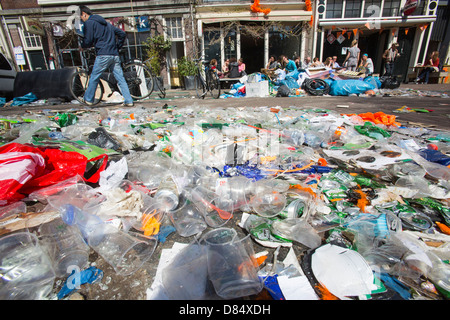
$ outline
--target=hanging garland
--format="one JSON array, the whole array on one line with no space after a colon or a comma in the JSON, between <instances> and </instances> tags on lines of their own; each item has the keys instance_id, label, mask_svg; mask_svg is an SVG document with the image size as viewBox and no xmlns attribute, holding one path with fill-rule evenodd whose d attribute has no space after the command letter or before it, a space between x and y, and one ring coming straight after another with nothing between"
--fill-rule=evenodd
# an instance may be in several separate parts
<instances>
[{"instance_id":1,"label":"hanging garland","mask_svg":"<svg viewBox=\"0 0 450 320\"><path fill-rule=\"evenodd\" d=\"M307 11L312 11L312 7L311 0L305 0L306 10Z\"/></svg>"},{"instance_id":2,"label":"hanging garland","mask_svg":"<svg viewBox=\"0 0 450 320\"><path fill-rule=\"evenodd\" d=\"M261 8L260 4L260 0L254 0L254 2L251 6L251 11L255 13L263 13L264 15L268 15L271 11L270 7L265 9Z\"/></svg>"},{"instance_id":3,"label":"hanging garland","mask_svg":"<svg viewBox=\"0 0 450 320\"><path fill-rule=\"evenodd\" d=\"M305 4L306 6L305 10L311 12L312 10L312 5L311 0L305 0ZM311 17L311 18L309 22L310 27L313 27L314 22L314 18L312 14Z\"/></svg>"}]
</instances>

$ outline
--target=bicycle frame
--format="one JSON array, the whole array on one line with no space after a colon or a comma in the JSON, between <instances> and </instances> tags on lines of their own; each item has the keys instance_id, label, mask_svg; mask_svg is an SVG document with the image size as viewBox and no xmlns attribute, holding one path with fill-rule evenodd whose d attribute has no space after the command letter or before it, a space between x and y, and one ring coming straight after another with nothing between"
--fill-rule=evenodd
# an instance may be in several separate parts
<instances>
[{"instance_id":1,"label":"bicycle frame","mask_svg":"<svg viewBox=\"0 0 450 320\"><path fill-rule=\"evenodd\" d=\"M220 94L220 83L217 75L215 70L211 68L209 61L204 61L200 59L195 59L198 63L198 81L201 82L196 84L199 85L203 88L203 94L197 94L199 98L204 98L209 91L214 97L213 91L216 89L218 90L218 94L214 98L218 98ZM214 84L215 80L217 83Z\"/></svg>"}]
</instances>

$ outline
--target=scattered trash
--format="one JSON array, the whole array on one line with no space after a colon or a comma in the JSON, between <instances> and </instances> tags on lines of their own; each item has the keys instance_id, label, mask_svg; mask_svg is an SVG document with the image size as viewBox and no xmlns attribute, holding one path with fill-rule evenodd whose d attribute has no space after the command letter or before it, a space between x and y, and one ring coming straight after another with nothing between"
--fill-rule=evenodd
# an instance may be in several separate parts
<instances>
[{"instance_id":1,"label":"scattered trash","mask_svg":"<svg viewBox=\"0 0 450 320\"><path fill-rule=\"evenodd\" d=\"M420 299L443 300L449 298L450 159L449 134L440 130L404 126L395 115L380 112L340 113L324 109L271 107L207 108L194 105L186 108L166 105L160 108L96 109L63 113L46 111L27 119L3 118L0 163L2 187L0 191L0 267L4 270L0 290L1 299L67 299L76 291L91 290L112 274L131 282L141 271L147 278L146 299L206 300L259 299L263 296L275 300L361 300ZM280 88L292 96L292 89L287 84L299 74L287 74ZM100 267L91 260L93 255L106 264ZM251 84L266 78L249 75ZM310 80L305 78L303 86L308 93ZM401 108L398 112L424 112ZM240 82L235 91L245 93ZM148 274L149 269L157 272L153 277Z\"/></svg>"}]
</instances>

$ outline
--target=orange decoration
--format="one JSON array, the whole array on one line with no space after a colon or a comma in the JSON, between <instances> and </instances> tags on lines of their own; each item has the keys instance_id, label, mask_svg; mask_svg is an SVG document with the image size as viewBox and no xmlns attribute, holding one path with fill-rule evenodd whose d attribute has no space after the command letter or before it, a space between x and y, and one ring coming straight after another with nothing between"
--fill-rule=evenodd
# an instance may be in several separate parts
<instances>
[{"instance_id":1,"label":"orange decoration","mask_svg":"<svg viewBox=\"0 0 450 320\"><path fill-rule=\"evenodd\" d=\"M305 0L306 10L307 11L312 11L312 7L311 0Z\"/></svg>"},{"instance_id":2,"label":"orange decoration","mask_svg":"<svg viewBox=\"0 0 450 320\"><path fill-rule=\"evenodd\" d=\"M265 14L263 15L268 15L271 11L272 10L268 8L266 9L261 8L259 0L254 0L254 2L251 6L251 11L255 13L260 13L258 12Z\"/></svg>"}]
</instances>

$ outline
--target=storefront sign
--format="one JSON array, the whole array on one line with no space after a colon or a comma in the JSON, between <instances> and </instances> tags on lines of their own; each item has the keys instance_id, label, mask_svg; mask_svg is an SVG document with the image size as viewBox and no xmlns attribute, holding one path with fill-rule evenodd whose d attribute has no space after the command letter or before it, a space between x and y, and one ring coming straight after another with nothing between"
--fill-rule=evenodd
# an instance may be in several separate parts
<instances>
[{"instance_id":1,"label":"storefront sign","mask_svg":"<svg viewBox=\"0 0 450 320\"><path fill-rule=\"evenodd\" d=\"M149 17L147 16L138 16L140 17L136 17L136 23L137 31L140 32L146 32L150 31L149 22Z\"/></svg>"},{"instance_id":2,"label":"storefront sign","mask_svg":"<svg viewBox=\"0 0 450 320\"><path fill-rule=\"evenodd\" d=\"M416 10L420 3L420 0L407 0L403 8L403 14L404 16L408 16L410 15Z\"/></svg>"},{"instance_id":3,"label":"storefront sign","mask_svg":"<svg viewBox=\"0 0 450 320\"><path fill-rule=\"evenodd\" d=\"M14 52L15 58L17 65L26 65L26 62L23 50L24 49L20 46L16 47L14 47Z\"/></svg>"}]
</instances>

